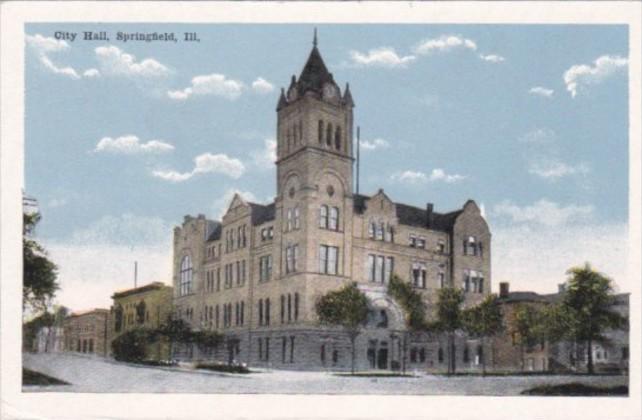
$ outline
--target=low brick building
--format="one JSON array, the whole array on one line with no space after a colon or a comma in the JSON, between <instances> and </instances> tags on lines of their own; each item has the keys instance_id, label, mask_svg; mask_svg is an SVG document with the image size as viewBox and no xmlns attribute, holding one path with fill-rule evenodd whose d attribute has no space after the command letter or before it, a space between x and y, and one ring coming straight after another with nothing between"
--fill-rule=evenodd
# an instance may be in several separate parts
<instances>
[{"instance_id":1,"label":"low brick building","mask_svg":"<svg viewBox=\"0 0 642 420\"><path fill-rule=\"evenodd\" d=\"M72 313L64 320L65 351L92 354L103 356L107 356L107 343L108 333L107 324L109 316L109 311L105 309L92 309L85 311Z\"/></svg>"},{"instance_id":2,"label":"low brick building","mask_svg":"<svg viewBox=\"0 0 642 420\"><path fill-rule=\"evenodd\" d=\"M161 282L154 282L149 284L134 288L115 292L112 297L113 304L110 310L109 331L110 343L123 333L136 328L156 329L166 322L172 311L173 288ZM167 346L158 343L149 348L149 356L155 358L167 359L169 355ZM108 350L111 355L111 345Z\"/></svg>"}]
</instances>

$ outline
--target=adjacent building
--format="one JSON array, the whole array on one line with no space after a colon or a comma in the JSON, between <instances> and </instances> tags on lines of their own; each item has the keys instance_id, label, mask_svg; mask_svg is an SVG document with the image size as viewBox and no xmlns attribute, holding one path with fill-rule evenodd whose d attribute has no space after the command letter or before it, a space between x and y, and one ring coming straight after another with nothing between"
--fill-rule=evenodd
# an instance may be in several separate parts
<instances>
[{"instance_id":1,"label":"adjacent building","mask_svg":"<svg viewBox=\"0 0 642 420\"><path fill-rule=\"evenodd\" d=\"M141 328L155 329L166 323L172 312L172 300L173 294L172 287L160 282L154 282L142 286L116 292L112 295L113 304L110 310L109 331L110 342L125 332L135 328ZM159 341L152 345L148 351L149 358L164 359L169 358L169 346L165 343ZM111 355L111 345L108 350Z\"/></svg>"},{"instance_id":2,"label":"adjacent building","mask_svg":"<svg viewBox=\"0 0 642 420\"><path fill-rule=\"evenodd\" d=\"M108 330L108 325L109 311L105 309L93 309L85 311L72 313L64 320L64 329L65 351L92 354L102 356L107 356Z\"/></svg>"},{"instance_id":3,"label":"adjacent building","mask_svg":"<svg viewBox=\"0 0 642 420\"><path fill-rule=\"evenodd\" d=\"M406 353L416 366L445 367L445 351L437 341L424 337L409 345L403 341L405 326L402 310L387 294L387 284L393 272L408 281L420 292L431 310L439 288L454 286L464 288L467 306L480 301L491 289L491 233L475 202L469 199L461 208L447 212L436 212L432 203L419 207L396 202L382 190L370 195L356 194L353 179L354 165L353 116L354 100L348 84L341 89L323 61L315 40L314 45L299 77L293 76L287 90L282 89L277 105L277 161L276 198L269 204L251 203L236 194L221 220L209 220L203 215L185 217L183 223L174 229L173 300L176 314L197 329L216 330L226 335L225 345L211 357L263 366L272 366L290 369L347 369L351 365L348 339L340 330L320 327L315 312L315 302L321 295L354 281L368 297L371 307L369 324L357 340L357 369L398 369ZM188 345L177 349L176 357L206 357ZM460 347L459 354L465 359L465 350Z\"/></svg>"}]
</instances>

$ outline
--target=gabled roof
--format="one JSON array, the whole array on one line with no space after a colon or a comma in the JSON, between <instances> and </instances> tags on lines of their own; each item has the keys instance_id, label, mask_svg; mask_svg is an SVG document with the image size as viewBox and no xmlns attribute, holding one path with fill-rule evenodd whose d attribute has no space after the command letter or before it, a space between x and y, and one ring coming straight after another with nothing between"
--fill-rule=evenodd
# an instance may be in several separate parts
<instances>
[{"instance_id":1,"label":"gabled roof","mask_svg":"<svg viewBox=\"0 0 642 420\"><path fill-rule=\"evenodd\" d=\"M446 213L432 213L430 223L428 223L428 214L427 210L401 203L394 203L399 224L447 232L451 231L457 218L463 211L462 209ZM363 214L371 197L359 194L354 195L354 209L357 214Z\"/></svg>"},{"instance_id":2,"label":"gabled roof","mask_svg":"<svg viewBox=\"0 0 642 420\"><path fill-rule=\"evenodd\" d=\"M255 203L248 203L251 208L251 213L252 225L256 226L275 219L275 204L264 205Z\"/></svg>"}]
</instances>

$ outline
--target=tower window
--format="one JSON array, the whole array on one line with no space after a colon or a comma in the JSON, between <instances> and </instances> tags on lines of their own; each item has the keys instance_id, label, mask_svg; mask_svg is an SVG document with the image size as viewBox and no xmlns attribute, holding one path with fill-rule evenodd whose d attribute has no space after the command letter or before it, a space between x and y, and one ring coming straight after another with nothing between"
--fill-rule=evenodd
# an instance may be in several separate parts
<instances>
[{"instance_id":1,"label":"tower window","mask_svg":"<svg viewBox=\"0 0 642 420\"><path fill-rule=\"evenodd\" d=\"M327 229L328 225L328 206L326 205L321 205L320 209L319 218L319 227L322 228Z\"/></svg>"},{"instance_id":2,"label":"tower window","mask_svg":"<svg viewBox=\"0 0 642 420\"><path fill-rule=\"evenodd\" d=\"M191 258L188 256L184 256L181 262L180 277L180 295L183 296L191 293L192 285L192 275L193 271L192 267Z\"/></svg>"},{"instance_id":3,"label":"tower window","mask_svg":"<svg viewBox=\"0 0 642 420\"><path fill-rule=\"evenodd\" d=\"M322 144L323 142L324 127L324 123L323 120L319 120L318 123L318 140L319 144Z\"/></svg>"},{"instance_id":4,"label":"tower window","mask_svg":"<svg viewBox=\"0 0 642 420\"><path fill-rule=\"evenodd\" d=\"M338 230L339 222L339 209L336 207L331 207L330 210L330 215L329 219L328 228L332 230Z\"/></svg>"},{"instance_id":5,"label":"tower window","mask_svg":"<svg viewBox=\"0 0 642 420\"><path fill-rule=\"evenodd\" d=\"M341 130L340 126L338 126L336 127L335 136L335 147L337 150L341 150L341 145L342 141L341 136Z\"/></svg>"},{"instance_id":6,"label":"tower window","mask_svg":"<svg viewBox=\"0 0 642 420\"><path fill-rule=\"evenodd\" d=\"M326 131L326 144L329 148L330 147L332 146L333 128L331 123L328 123Z\"/></svg>"}]
</instances>

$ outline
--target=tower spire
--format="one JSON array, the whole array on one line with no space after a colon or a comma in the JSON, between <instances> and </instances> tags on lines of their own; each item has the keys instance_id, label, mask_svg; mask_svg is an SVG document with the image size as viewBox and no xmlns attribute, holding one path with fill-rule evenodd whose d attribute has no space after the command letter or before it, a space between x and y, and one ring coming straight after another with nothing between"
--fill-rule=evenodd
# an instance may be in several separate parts
<instances>
[{"instance_id":1,"label":"tower spire","mask_svg":"<svg viewBox=\"0 0 642 420\"><path fill-rule=\"evenodd\" d=\"M313 48L314 47L316 48L318 44L317 35L317 29L315 26L314 31L313 44Z\"/></svg>"}]
</instances>

